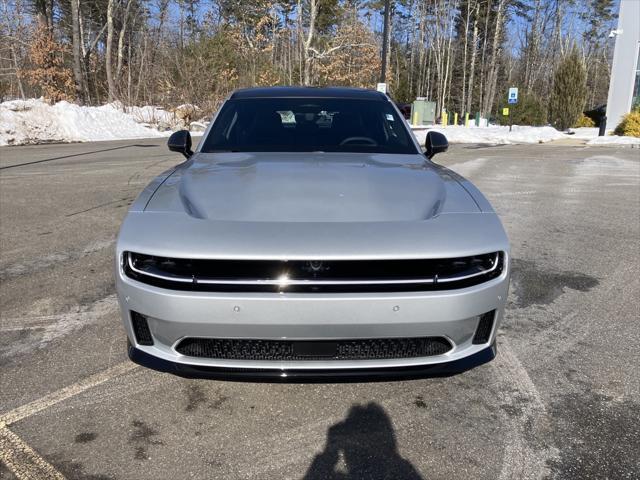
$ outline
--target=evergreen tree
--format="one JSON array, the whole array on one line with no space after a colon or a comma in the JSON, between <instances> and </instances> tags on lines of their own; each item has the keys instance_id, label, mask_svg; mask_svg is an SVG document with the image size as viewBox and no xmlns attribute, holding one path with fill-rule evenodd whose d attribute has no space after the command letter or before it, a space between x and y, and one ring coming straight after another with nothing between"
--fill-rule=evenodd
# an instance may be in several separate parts
<instances>
[{"instance_id":1,"label":"evergreen tree","mask_svg":"<svg viewBox=\"0 0 640 480\"><path fill-rule=\"evenodd\" d=\"M580 116L584 107L587 95L586 80L586 71L584 63L576 47L574 47L566 57L561 62L558 67L554 76L553 88L550 103L550 119L552 124L560 130L565 130L573 125Z\"/></svg>"},{"instance_id":2,"label":"evergreen tree","mask_svg":"<svg viewBox=\"0 0 640 480\"><path fill-rule=\"evenodd\" d=\"M501 112L503 108L509 108L509 117L498 115L497 120L502 124L507 124L541 126L547 124L547 109L545 104L542 99L533 93L528 93L524 92L519 95L518 103L514 105L507 103L506 98L501 102L498 111Z\"/></svg>"}]
</instances>

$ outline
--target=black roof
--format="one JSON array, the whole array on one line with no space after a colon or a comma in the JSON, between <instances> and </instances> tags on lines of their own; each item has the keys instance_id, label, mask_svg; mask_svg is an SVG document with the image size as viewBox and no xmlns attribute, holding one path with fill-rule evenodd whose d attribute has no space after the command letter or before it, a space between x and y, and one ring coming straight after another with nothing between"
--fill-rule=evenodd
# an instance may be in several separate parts
<instances>
[{"instance_id":1,"label":"black roof","mask_svg":"<svg viewBox=\"0 0 640 480\"><path fill-rule=\"evenodd\" d=\"M232 93L230 99L271 98L283 98L287 97L292 98L345 98L358 99L381 100L389 100L386 95L377 91L360 88L338 87L312 87L290 86L276 86L274 87L262 87L239 89Z\"/></svg>"}]
</instances>

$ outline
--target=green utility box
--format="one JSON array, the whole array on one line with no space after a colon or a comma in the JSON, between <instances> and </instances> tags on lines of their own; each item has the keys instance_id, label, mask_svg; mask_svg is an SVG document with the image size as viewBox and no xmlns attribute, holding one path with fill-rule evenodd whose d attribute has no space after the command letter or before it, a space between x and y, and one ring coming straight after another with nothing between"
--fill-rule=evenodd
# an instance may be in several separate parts
<instances>
[{"instance_id":1,"label":"green utility box","mask_svg":"<svg viewBox=\"0 0 640 480\"><path fill-rule=\"evenodd\" d=\"M410 123L417 126L422 125L434 125L436 118L436 103L428 100L424 97L419 97L412 103Z\"/></svg>"}]
</instances>

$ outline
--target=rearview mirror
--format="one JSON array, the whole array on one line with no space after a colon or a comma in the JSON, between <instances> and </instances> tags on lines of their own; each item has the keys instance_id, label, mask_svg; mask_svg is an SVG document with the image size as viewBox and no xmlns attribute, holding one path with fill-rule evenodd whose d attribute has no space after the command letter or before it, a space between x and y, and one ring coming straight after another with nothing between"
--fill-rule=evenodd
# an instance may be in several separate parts
<instances>
[{"instance_id":1,"label":"rearview mirror","mask_svg":"<svg viewBox=\"0 0 640 480\"><path fill-rule=\"evenodd\" d=\"M428 159L432 159L436 154L441 153L447 151L449 145L446 137L441 133L434 131L429 131L426 136L425 145L425 154Z\"/></svg>"},{"instance_id":2,"label":"rearview mirror","mask_svg":"<svg viewBox=\"0 0 640 480\"><path fill-rule=\"evenodd\" d=\"M171 135L168 140L168 146L169 150L181 153L188 159L193 155L193 151L191 150L192 142L191 136L189 131L185 130L179 130Z\"/></svg>"}]
</instances>

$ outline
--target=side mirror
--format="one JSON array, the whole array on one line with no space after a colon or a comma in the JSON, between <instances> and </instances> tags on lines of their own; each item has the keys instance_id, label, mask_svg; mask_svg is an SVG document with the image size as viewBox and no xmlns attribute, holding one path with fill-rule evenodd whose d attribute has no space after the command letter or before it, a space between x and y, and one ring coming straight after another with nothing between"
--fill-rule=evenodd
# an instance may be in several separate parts
<instances>
[{"instance_id":1,"label":"side mirror","mask_svg":"<svg viewBox=\"0 0 640 480\"><path fill-rule=\"evenodd\" d=\"M188 159L193 155L193 151L191 150L192 142L191 136L189 131L185 130L179 130L171 135L168 140L168 146L169 150L181 153Z\"/></svg>"},{"instance_id":2,"label":"side mirror","mask_svg":"<svg viewBox=\"0 0 640 480\"><path fill-rule=\"evenodd\" d=\"M434 131L429 131L426 136L425 145L426 152L425 153L428 159L432 159L436 154L441 153L447 151L449 145L446 137L441 133Z\"/></svg>"}]
</instances>

